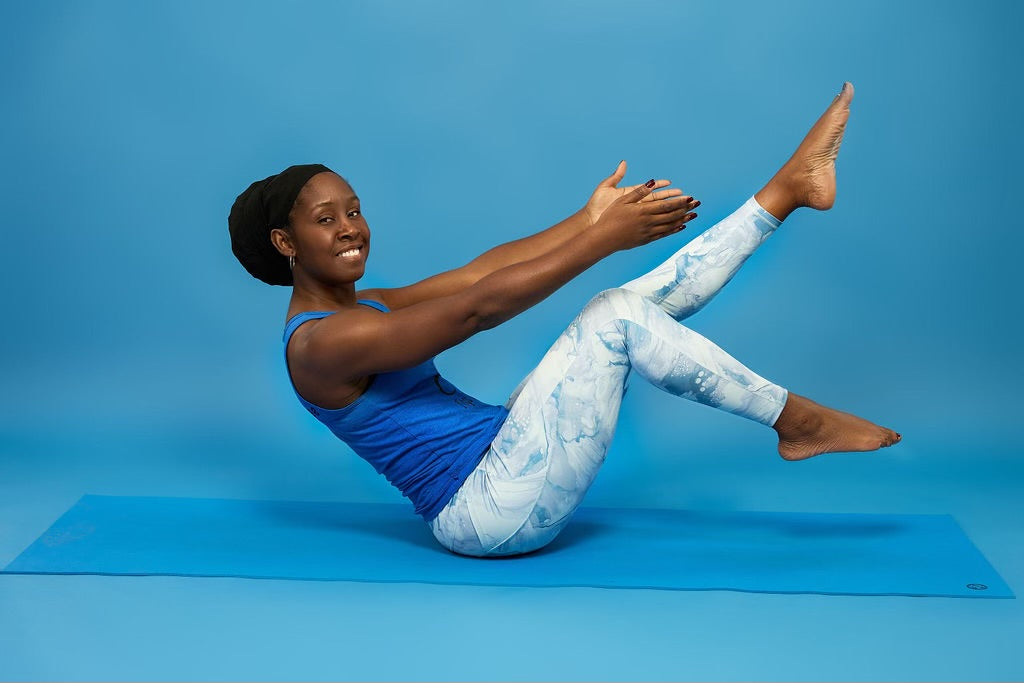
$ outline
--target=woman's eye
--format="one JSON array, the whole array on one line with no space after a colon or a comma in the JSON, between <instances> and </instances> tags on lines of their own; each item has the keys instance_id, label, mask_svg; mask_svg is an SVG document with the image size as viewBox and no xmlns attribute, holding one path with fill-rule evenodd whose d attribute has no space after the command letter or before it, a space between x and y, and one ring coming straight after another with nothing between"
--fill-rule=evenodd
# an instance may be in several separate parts
<instances>
[{"instance_id":1,"label":"woman's eye","mask_svg":"<svg viewBox=\"0 0 1024 683\"><path fill-rule=\"evenodd\" d=\"M333 220L333 218L329 216L325 216L318 219L318 223L319 223L323 224L326 220L327 221Z\"/></svg>"},{"instance_id":2,"label":"woman's eye","mask_svg":"<svg viewBox=\"0 0 1024 683\"><path fill-rule=\"evenodd\" d=\"M362 214L361 213L360 210L353 210L348 213L348 217L353 218L358 216Z\"/></svg>"}]
</instances>

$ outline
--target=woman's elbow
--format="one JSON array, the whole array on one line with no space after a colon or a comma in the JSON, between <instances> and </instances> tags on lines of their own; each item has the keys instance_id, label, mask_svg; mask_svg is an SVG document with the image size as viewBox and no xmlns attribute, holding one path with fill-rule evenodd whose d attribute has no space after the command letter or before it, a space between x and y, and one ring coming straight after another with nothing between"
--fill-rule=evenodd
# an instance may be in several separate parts
<instances>
[{"instance_id":1,"label":"woman's elbow","mask_svg":"<svg viewBox=\"0 0 1024 683\"><path fill-rule=\"evenodd\" d=\"M478 299L467 314L466 325L472 334L491 329L501 324L511 317L508 308L508 303L495 295Z\"/></svg>"}]
</instances>

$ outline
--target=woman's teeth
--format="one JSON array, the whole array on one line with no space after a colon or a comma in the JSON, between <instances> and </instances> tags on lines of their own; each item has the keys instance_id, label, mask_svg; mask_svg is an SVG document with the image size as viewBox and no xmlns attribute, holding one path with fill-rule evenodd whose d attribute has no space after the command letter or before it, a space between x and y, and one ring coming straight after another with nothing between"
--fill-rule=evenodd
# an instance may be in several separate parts
<instances>
[{"instance_id":1,"label":"woman's teeth","mask_svg":"<svg viewBox=\"0 0 1024 683\"><path fill-rule=\"evenodd\" d=\"M351 249L341 253L340 256L343 257L348 257L348 258L357 256L360 252L360 248L354 248L356 249Z\"/></svg>"}]
</instances>

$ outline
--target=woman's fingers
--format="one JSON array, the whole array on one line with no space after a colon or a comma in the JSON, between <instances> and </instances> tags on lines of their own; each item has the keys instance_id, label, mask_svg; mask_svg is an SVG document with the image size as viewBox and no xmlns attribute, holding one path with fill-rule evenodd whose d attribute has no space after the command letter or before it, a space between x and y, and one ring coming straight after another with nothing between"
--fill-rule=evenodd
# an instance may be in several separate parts
<instances>
[{"instance_id":1,"label":"woman's fingers","mask_svg":"<svg viewBox=\"0 0 1024 683\"><path fill-rule=\"evenodd\" d=\"M654 196L660 193L656 192L662 188L667 187L671 185L671 181L666 179L657 179L653 188L651 189L653 190L652 194L647 196L643 201L655 201Z\"/></svg>"},{"instance_id":2,"label":"woman's fingers","mask_svg":"<svg viewBox=\"0 0 1024 683\"><path fill-rule=\"evenodd\" d=\"M700 201L688 195L683 195L681 190L668 190L661 192L653 193L648 197L654 197L655 200L664 200L678 197L687 202L687 206L692 210L700 205Z\"/></svg>"},{"instance_id":3,"label":"woman's fingers","mask_svg":"<svg viewBox=\"0 0 1024 683\"><path fill-rule=\"evenodd\" d=\"M674 189L657 191L653 192L642 200L643 202L652 201L658 201L674 197L682 196L683 194L682 190L673 188ZM654 189L657 190L657 185Z\"/></svg>"},{"instance_id":4,"label":"woman's fingers","mask_svg":"<svg viewBox=\"0 0 1024 683\"><path fill-rule=\"evenodd\" d=\"M651 193L656 184L656 180L652 179L646 183L635 187L631 192L627 192L620 200L624 203L638 203Z\"/></svg>"},{"instance_id":5,"label":"woman's fingers","mask_svg":"<svg viewBox=\"0 0 1024 683\"><path fill-rule=\"evenodd\" d=\"M634 242L634 246L651 242L679 232L685 228L687 223L698 216L694 211L701 203L693 197L683 194L682 190L673 188L668 189L671 181L664 179L651 179L646 183L626 188L618 188L625 192L617 202L626 213L623 217L632 213L633 218L629 219L639 221L634 226L640 230L639 242ZM625 209L629 204L637 204L636 209Z\"/></svg>"},{"instance_id":6,"label":"woman's fingers","mask_svg":"<svg viewBox=\"0 0 1024 683\"><path fill-rule=\"evenodd\" d=\"M642 198L640 202L656 202L671 198L684 196L682 190L677 188L662 190L672 184L671 180L665 179L653 179L654 184L651 188L651 192ZM620 188L627 193L649 185L650 181L644 185L637 185ZM693 197L687 196L688 201Z\"/></svg>"},{"instance_id":7,"label":"woman's fingers","mask_svg":"<svg viewBox=\"0 0 1024 683\"><path fill-rule=\"evenodd\" d=\"M694 201L692 197L684 196L680 197L669 198L659 201L645 203L644 208L645 212L649 214L656 214L667 213L684 209L689 210L688 208Z\"/></svg>"},{"instance_id":8,"label":"woman's fingers","mask_svg":"<svg viewBox=\"0 0 1024 683\"><path fill-rule=\"evenodd\" d=\"M698 216L688 208L683 208L678 210L666 213L649 215L648 220L651 221L650 225L660 227L669 226L673 226L687 223Z\"/></svg>"},{"instance_id":9,"label":"woman's fingers","mask_svg":"<svg viewBox=\"0 0 1024 683\"><path fill-rule=\"evenodd\" d=\"M671 185L671 181L666 179L659 179L655 181L652 193L640 201L655 201L676 195L682 194L681 190L675 189L663 191L657 191L663 188L667 187ZM638 185L621 188L627 191L632 191L641 186Z\"/></svg>"},{"instance_id":10,"label":"woman's fingers","mask_svg":"<svg viewBox=\"0 0 1024 683\"><path fill-rule=\"evenodd\" d=\"M654 241L680 232L687 226L685 224L697 216L693 213L688 213L680 220L667 222L658 226L656 230L652 231L650 241Z\"/></svg>"},{"instance_id":11,"label":"woman's fingers","mask_svg":"<svg viewBox=\"0 0 1024 683\"><path fill-rule=\"evenodd\" d=\"M619 161L619 163L614 173L610 176L599 183L598 187L604 187L615 188L619 182L623 179L626 173L627 167L625 160Z\"/></svg>"}]
</instances>

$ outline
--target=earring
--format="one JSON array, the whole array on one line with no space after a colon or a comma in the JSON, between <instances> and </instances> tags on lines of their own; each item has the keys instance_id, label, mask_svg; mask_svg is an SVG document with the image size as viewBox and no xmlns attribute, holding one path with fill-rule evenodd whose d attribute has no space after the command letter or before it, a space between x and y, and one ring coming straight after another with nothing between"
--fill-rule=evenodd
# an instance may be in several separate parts
<instances>
[{"instance_id":1,"label":"earring","mask_svg":"<svg viewBox=\"0 0 1024 683\"><path fill-rule=\"evenodd\" d=\"M290 270L294 270L295 260L295 256L291 254L288 258L289 266Z\"/></svg>"}]
</instances>

